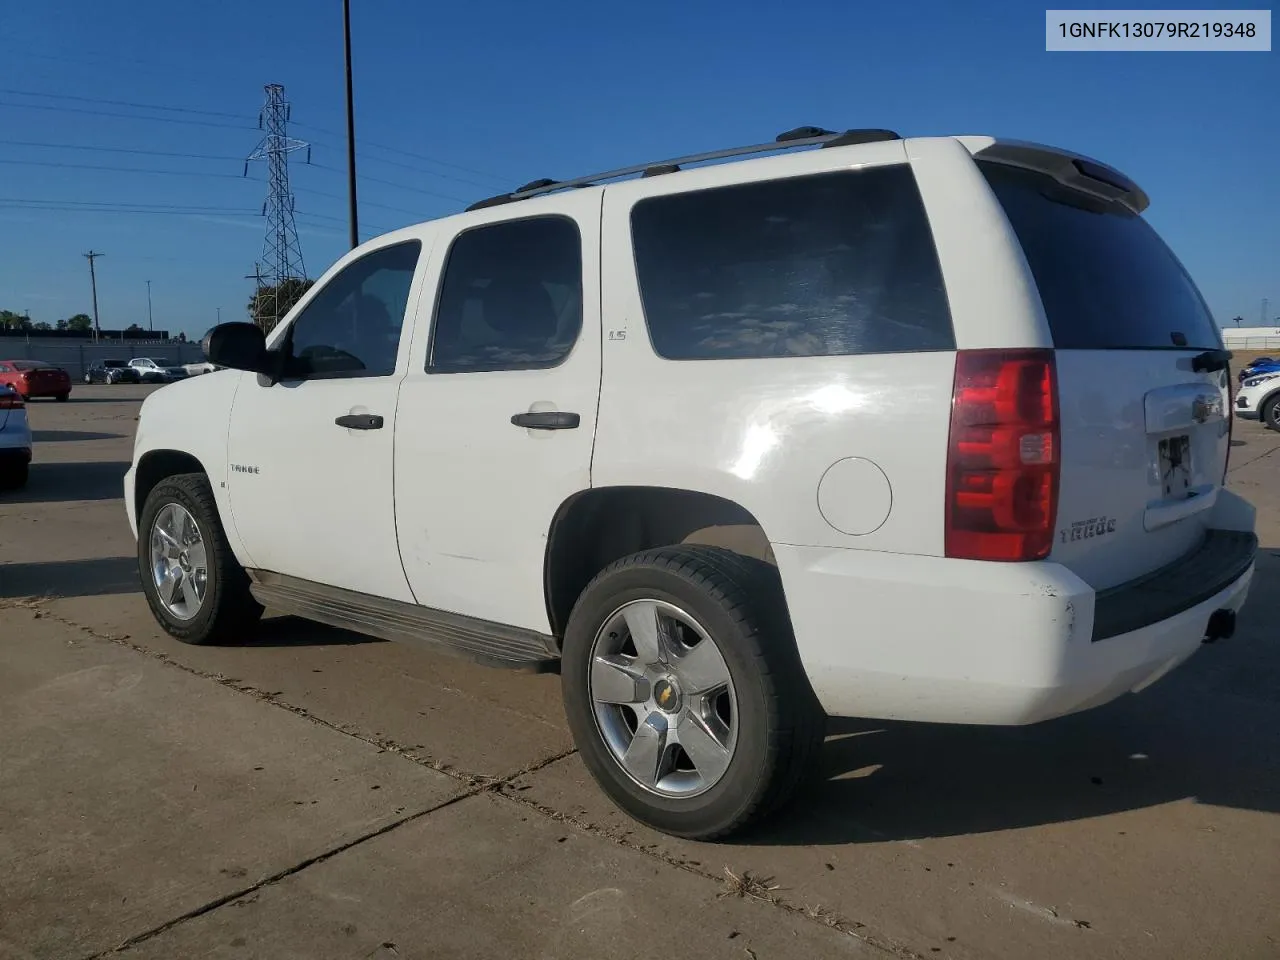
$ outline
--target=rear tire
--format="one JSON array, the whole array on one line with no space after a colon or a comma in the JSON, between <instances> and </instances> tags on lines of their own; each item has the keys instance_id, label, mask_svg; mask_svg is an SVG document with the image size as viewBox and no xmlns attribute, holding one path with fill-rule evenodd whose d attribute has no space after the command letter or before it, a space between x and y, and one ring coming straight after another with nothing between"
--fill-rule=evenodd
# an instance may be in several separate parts
<instances>
[{"instance_id":1,"label":"rear tire","mask_svg":"<svg viewBox=\"0 0 1280 960\"><path fill-rule=\"evenodd\" d=\"M58 402L64 402L68 401L69 397L69 390L68 392L60 393L55 396L55 400Z\"/></svg>"},{"instance_id":2,"label":"rear tire","mask_svg":"<svg viewBox=\"0 0 1280 960\"><path fill-rule=\"evenodd\" d=\"M585 764L605 792L630 816L668 834L706 840L725 837L784 807L816 767L826 722L800 663L777 570L769 564L714 547L668 546L625 557L600 572L577 600L564 637L561 674L566 715ZM657 663L633 638L631 614L644 616L654 608L660 637L649 649L663 650ZM638 745L656 736L657 775L649 776L645 763L627 762ZM711 661L723 676L714 705L696 689L716 689L705 667ZM620 662L626 666L625 695L617 693L611 668ZM708 752L705 730L718 731L713 739L722 753ZM706 657L682 659L709 642L714 644ZM635 697L622 707L613 696ZM629 679L644 672L633 691Z\"/></svg>"},{"instance_id":3,"label":"rear tire","mask_svg":"<svg viewBox=\"0 0 1280 960\"><path fill-rule=\"evenodd\" d=\"M0 490L15 490L23 488L27 484L29 476L29 466L26 462L0 469Z\"/></svg>"},{"instance_id":4,"label":"rear tire","mask_svg":"<svg viewBox=\"0 0 1280 960\"><path fill-rule=\"evenodd\" d=\"M1278 392L1266 400L1260 412L1261 418L1264 424L1269 428L1273 430L1280 431L1280 392Z\"/></svg>"},{"instance_id":5,"label":"rear tire","mask_svg":"<svg viewBox=\"0 0 1280 960\"><path fill-rule=\"evenodd\" d=\"M222 644L240 642L261 616L264 608L250 595L248 576L235 559L218 516L216 504L208 478L202 472L171 476L159 482L148 495L138 521L138 562L144 595L158 623L173 637L188 644ZM198 603L176 612L172 601L161 598L156 572L158 562L153 552L153 541L160 536L155 528L163 510L167 517L186 515L194 524L202 548L205 573L204 590ZM183 567L194 565L194 558L188 561L186 548L181 551Z\"/></svg>"}]
</instances>

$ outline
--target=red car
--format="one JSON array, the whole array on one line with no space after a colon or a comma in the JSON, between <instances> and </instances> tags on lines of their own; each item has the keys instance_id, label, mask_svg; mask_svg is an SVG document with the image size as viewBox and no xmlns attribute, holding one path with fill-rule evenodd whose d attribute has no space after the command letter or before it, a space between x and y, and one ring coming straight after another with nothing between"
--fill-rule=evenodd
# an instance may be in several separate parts
<instances>
[{"instance_id":1,"label":"red car","mask_svg":"<svg viewBox=\"0 0 1280 960\"><path fill-rule=\"evenodd\" d=\"M40 361L22 360L0 361L0 384L8 383L15 387L25 400L42 397L53 397L58 401L67 401L71 390L71 380L67 371Z\"/></svg>"}]
</instances>

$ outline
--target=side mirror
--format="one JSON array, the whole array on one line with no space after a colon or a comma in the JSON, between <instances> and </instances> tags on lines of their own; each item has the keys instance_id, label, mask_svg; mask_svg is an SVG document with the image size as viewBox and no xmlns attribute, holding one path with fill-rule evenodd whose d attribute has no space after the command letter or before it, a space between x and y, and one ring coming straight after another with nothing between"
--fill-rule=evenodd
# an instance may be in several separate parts
<instances>
[{"instance_id":1,"label":"side mirror","mask_svg":"<svg viewBox=\"0 0 1280 960\"><path fill-rule=\"evenodd\" d=\"M266 372L267 356L264 333L257 325L249 322L227 322L213 328L202 345L207 358L211 363L224 367L258 373Z\"/></svg>"}]
</instances>

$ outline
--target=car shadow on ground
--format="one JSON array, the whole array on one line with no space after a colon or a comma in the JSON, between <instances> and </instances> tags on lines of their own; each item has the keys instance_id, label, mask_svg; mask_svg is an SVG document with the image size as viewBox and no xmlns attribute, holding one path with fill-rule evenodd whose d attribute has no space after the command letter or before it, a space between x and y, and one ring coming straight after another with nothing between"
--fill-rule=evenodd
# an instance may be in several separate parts
<instances>
[{"instance_id":1,"label":"car shadow on ground","mask_svg":"<svg viewBox=\"0 0 1280 960\"><path fill-rule=\"evenodd\" d=\"M246 647L283 647L345 645L387 642L377 638L363 635L289 615L266 616L258 625L239 645Z\"/></svg>"},{"instance_id":2,"label":"car shadow on ground","mask_svg":"<svg viewBox=\"0 0 1280 960\"><path fill-rule=\"evenodd\" d=\"M0 599L33 596L77 597L132 593L139 590L138 561L134 556L99 559L0 564Z\"/></svg>"},{"instance_id":3,"label":"car shadow on ground","mask_svg":"<svg viewBox=\"0 0 1280 960\"><path fill-rule=\"evenodd\" d=\"M1280 549L1261 550L1249 601L1234 638L1202 647L1188 662L1141 694L1124 696L1105 707L1027 727L983 727L830 719L820 778L792 810L803 814L777 817L741 839L745 844L786 846L918 840L1008 830L1085 819L1185 801L1280 814L1280 650L1274 626L1280 616Z\"/></svg>"},{"instance_id":4,"label":"car shadow on ground","mask_svg":"<svg viewBox=\"0 0 1280 960\"><path fill-rule=\"evenodd\" d=\"M46 443L101 440L127 438L126 434L70 430L34 430L33 435L33 443Z\"/></svg>"},{"instance_id":5,"label":"car shadow on ground","mask_svg":"<svg viewBox=\"0 0 1280 960\"><path fill-rule=\"evenodd\" d=\"M123 497L123 478L131 464L123 461L81 461L73 462L31 463L28 481L24 489L0 492L0 506L12 503L31 503L118 499Z\"/></svg>"}]
</instances>

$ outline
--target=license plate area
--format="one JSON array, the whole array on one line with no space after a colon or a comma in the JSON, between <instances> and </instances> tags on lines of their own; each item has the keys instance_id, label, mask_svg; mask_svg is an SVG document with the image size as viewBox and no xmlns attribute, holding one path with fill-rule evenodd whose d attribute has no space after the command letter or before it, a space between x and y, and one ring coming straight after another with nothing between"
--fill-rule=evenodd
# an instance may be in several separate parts
<instances>
[{"instance_id":1,"label":"license plate area","mask_svg":"<svg viewBox=\"0 0 1280 960\"><path fill-rule=\"evenodd\" d=\"M1158 446L1159 470L1164 498L1177 500L1186 498L1190 495L1192 476L1190 435L1185 434L1160 439Z\"/></svg>"}]
</instances>

